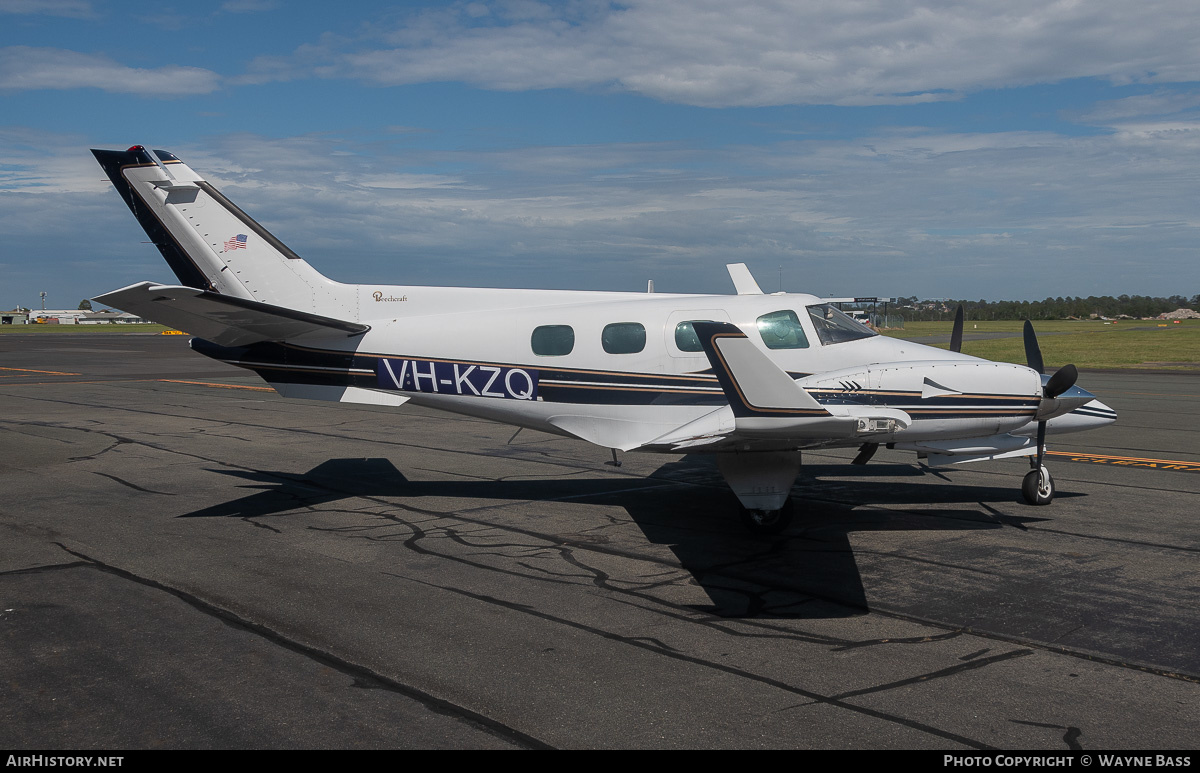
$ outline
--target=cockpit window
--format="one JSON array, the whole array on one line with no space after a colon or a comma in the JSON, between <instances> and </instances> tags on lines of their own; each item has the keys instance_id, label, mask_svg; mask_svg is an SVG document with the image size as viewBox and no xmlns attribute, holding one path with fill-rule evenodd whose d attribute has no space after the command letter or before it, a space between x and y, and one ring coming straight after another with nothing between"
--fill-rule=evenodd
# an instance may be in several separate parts
<instances>
[{"instance_id":1,"label":"cockpit window","mask_svg":"<svg viewBox=\"0 0 1200 773\"><path fill-rule=\"evenodd\" d=\"M680 322L676 327L675 332L675 342L678 349L683 352L703 352L703 347L693 327L693 322L697 320Z\"/></svg>"},{"instance_id":2,"label":"cockpit window","mask_svg":"<svg viewBox=\"0 0 1200 773\"><path fill-rule=\"evenodd\" d=\"M760 316L757 320L757 325L764 344L770 349L791 349L808 348L809 343L796 313L791 310L782 310Z\"/></svg>"},{"instance_id":3,"label":"cockpit window","mask_svg":"<svg viewBox=\"0 0 1200 773\"><path fill-rule=\"evenodd\" d=\"M878 335L879 334L829 304L820 304L806 307L822 344L826 345L861 339Z\"/></svg>"}]
</instances>

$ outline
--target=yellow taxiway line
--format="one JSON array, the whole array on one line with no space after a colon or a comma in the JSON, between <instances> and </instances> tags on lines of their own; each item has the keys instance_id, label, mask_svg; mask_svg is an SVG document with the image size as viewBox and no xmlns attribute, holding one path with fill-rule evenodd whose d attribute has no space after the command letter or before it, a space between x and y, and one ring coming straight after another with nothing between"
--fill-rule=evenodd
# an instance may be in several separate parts
<instances>
[{"instance_id":1,"label":"yellow taxiway line","mask_svg":"<svg viewBox=\"0 0 1200 773\"><path fill-rule=\"evenodd\" d=\"M156 381L164 383L174 383L198 385L217 388L238 389L254 391L274 392L274 388L243 385L236 385L220 383L196 381L165 379L157 379Z\"/></svg>"},{"instance_id":2,"label":"yellow taxiway line","mask_svg":"<svg viewBox=\"0 0 1200 773\"><path fill-rule=\"evenodd\" d=\"M0 371L12 371L24 373L34 373L54 375L73 376L83 375L81 373L61 372L56 371L40 370L16 368L0 367Z\"/></svg>"},{"instance_id":3,"label":"yellow taxiway line","mask_svg":"<svg viewBox=\"0 0 1200 773\"><path fill-rule=\"evenodd\" d=\"M1047 451L1045 455L1061 457L1067 460L1086 463L1141 467L1168 470L1196 472L1200 472L1200 462L1194 462L1108 455L1083 453L1074 453L1058 451Z\"/></svg>"}]
</instances>

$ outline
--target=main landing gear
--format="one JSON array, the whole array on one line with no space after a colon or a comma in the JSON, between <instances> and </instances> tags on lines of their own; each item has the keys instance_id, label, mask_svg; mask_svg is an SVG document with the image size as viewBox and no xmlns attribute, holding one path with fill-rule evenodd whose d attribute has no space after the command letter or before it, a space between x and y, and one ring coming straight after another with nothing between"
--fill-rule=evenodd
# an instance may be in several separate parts
<instances>
[{"instance_id":1,"label":"main landing gear","mask_svg":"<svg viewBox=\"0 0 1200 773\"><path fill-rule=\"evenodd\" d=\"M746 529L755 535L772 535L781 533L792 522L793 512L789 495L801 465L801 453L797 451L778 451L774 452L722 452L717 454L718 468L741 504L740 518Z\"/></svg>"},{"instance_id":2,"label":"main landing gear","mask_svg":"<svg viewBox=\"0 0 1200 773\"><path fill-rule=\"evenodd\" d=\"M774 510L750 509L742 507L739 514L743 525L751 534L768 536L779 534L791 524L794 513L791 499L789 497L785 502L782 508Z\"/></svg>"}]
</instances>

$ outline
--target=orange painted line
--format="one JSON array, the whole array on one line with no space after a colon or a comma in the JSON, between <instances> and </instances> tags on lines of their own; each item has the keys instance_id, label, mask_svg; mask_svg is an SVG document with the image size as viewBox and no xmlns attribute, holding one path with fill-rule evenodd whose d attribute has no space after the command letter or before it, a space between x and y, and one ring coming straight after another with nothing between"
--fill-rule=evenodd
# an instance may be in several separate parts
<instances>
[{"instance_id":1,"label":"orange painted line","mask_svg":"<svg viewBox=\"0 0 1200 773\"><path fill-rule=\"evenodd\" d=\"M13 387L35 386L42 385L52 385L56 386L61 385L90 384L112 384L133 383L159 381L156 379L109 379L107 380L67 381L49 382L25 382L9 384L8 386Z\"/></svg>"},{"instance_id":2,"label":"orange painted line","mask_svg":"<svg viewBox=\"0 0 1200 773\"><path fill-rule=\"evenodd\" d=\"M157 379L158 382L188 384L219 388L238 389L254 391L274 392L275 390L270 387L263 387L225 384L220 383L180 380L161 379Z\"/></svg>"},{"instance_id":3,"label":"orange painted line","mask_svg":"<svg viewBox=\"0 0 1200 773\"><path fill-rule=\"evenodd\" d=\"M1059 451L1047 451L1046 453L1051 455L1068 456L1085 456L1097 458L1102 458L1115 460L1153 462L1168 464L1200 464L1200 462L1190 462L1178 460L1168 460L1110 455L1083 453L1074 453Z\"/></svg>"},{"instance_id":4,"label":"orange painted line","mask_svg":"<svg viewBox=\"0 0 1200 773\"><path fill-rule=\"evenodd\" d=\"M61 372L53 371L28 369L0 367L0 370L25 372L30 373L36 373L54 375L74 376L83 375L80 373Z\"/></svg>"},{"instance_id":5,"label":"orange painted line","mask_svg":"<svg viewBox=\"0 0 1200 773\"><path fill-rule=\"evenodd\" d=\"M1200 462L1192 462L1177 460L1167 460L1084 453L1073 453L1058 451L1046 451L1047 455L1066 457L1074 461L1147 467L1162 469L1200 472Z\"/></svg>"}]
</instances>

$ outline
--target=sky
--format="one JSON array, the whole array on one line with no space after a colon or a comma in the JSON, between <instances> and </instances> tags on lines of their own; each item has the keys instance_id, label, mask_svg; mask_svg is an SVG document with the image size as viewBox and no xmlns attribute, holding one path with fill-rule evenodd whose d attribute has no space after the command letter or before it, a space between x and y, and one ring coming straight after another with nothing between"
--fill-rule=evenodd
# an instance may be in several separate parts
<instances>
[{"instance_id":1,"label":"sky","mask_svg":"<svg viewBox=\"0 0 1200 773\"><path fill-rule=\"evenodd\" d=\"M58 308L142 280L173 282L174 278L88 152L141 144L172 151L320 271L343 282L641 291L652 278L658 292L733 292L724 264L746 262L763 288L821 295L1013 300L1096 295L1200 294L1200 10L1192 0L932 1L906 0L703 0L411 2L0 0L0 307Z\"/></svg>"}]
</instances>

